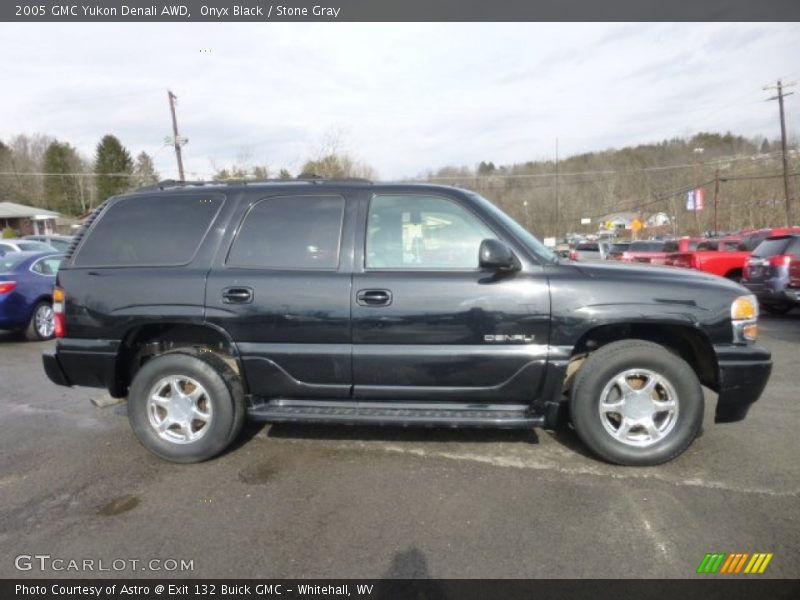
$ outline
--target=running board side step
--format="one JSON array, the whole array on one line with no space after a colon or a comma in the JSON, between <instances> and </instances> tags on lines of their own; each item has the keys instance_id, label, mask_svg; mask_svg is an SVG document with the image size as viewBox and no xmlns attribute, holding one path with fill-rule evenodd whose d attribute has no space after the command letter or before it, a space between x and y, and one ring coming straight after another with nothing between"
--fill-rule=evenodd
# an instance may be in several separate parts
<instances>
[{"instance_id":1,"label":"running board side step","mask_svg":"<svg viewBox=\"0 0 800 600\"><path fill-rule=\"evenodd\" d=\"M420 407L418 402L413 407L392 405L381 407L380 403L326 402L317 401L306 404L296 402L286 403L273 401L269 403L252 406L247 411L248 418L258 421L326 424L424 426L437 427L467 427L522 428L543 427L545 420L543 416L534 415L527 409L514 409L447 407Z\"/></svg>"}]
</instances>

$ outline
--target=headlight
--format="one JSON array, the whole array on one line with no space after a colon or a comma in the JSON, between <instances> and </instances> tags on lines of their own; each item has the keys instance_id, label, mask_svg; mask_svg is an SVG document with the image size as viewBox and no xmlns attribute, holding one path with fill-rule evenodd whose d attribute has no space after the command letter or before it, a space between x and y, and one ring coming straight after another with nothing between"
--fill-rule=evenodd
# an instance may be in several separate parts
<instances>
[{"instance_id":1,"label":"headlight","mask_svg":"<svg viewBox=\"0 0 800 600\"><path fill-rule=\"evenodd\" d=\"M757 322L758 314L758 304L756 298L751 295L737 297L731 305L731 317L732 321L734 342L741 343L756 340L758 332Z\"/></svg>"}]
</instances>

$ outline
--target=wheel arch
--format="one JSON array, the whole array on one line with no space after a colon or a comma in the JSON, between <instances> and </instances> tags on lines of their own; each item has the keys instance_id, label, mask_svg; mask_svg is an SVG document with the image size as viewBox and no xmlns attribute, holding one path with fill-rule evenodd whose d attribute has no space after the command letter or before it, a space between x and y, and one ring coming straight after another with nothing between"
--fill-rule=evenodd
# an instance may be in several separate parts
<instances>
[{"instance_id":1,"label":"wheel arch","mask_svg":"<svg viewBox=\"0 0 800 600\"><path fill-rule=\"evenodd\" d=\"M128 329L122 337L115 360L113 384L109 388L109 393L114 397L124 397L136 373L150 358L172 351L183 350L191 348L216 354L226 361L235 371L246 390L244 374L236 344L225 330L209 323L171 321L161 322L140 323Z\"/></svg>"},{"instance_id":2,"label":"wheel arch","mask_svg":"<svg viewBox=\"0 0 800 600\"><path fill-rule=\"evenodd\" d=\"M690 365L703 385L717 391L719 387L719 372L713 345L708 336L699 329L688 324L675 323L628 322L600 325L585 332L579 339L573 348L570 359L570 364L580 361L592 352L612 342L627 340L644 340L659 344L682 358ZM572 372L568 369L568 379L578 369L573 367Z\"/></svg>"}]
</instances>

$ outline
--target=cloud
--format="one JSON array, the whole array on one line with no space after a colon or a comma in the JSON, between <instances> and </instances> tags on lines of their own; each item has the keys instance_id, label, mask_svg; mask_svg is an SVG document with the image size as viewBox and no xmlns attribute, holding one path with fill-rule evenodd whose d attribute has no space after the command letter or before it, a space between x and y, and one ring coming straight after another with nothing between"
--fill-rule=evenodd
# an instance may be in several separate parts
<instances>
[{"instance_id":1,"label":"cloud","mask_svg":"<svg viewBox=\"0 0 800 600\"><path fill-rule=\"evenodd\" d=\"M156 164L164 177L176 177L173 153L163 144L171 129L166 93L171 88L179 97L178 114L182 134L190 139L184 153L188 171L202 177L211 175L210 159L229 165L246 149L254 162L297 169L332 126L344 130L347 149L391 180L448 164L473 165L482 160L517 162L552 156L556 137L563 155L651 141L695 131L729 130L745 135L776 134L777 118L761 87L779 77L800 77L795 57L800 56L800 25L795 23L519 24L352 24L236 24L150 24L0 24L0 51L4 92L0 97L0 140L22 132L46 132L75 145L89 156L105 133L117 134L134 154L144 150L156 155ZM797 94L786 101L790 131L798 130Z\"/></svg>"}]
</instances>

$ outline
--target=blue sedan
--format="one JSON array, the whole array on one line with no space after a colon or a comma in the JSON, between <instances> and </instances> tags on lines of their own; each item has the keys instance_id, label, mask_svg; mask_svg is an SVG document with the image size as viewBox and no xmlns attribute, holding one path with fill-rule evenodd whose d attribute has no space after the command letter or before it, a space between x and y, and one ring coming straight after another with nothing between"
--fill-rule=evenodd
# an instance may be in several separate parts
<instances>
[{"instance_id":1,"label":"blue sedan","mask_svg":"<svg viewBox=\"0 0 800 600\"><path fill-rule=\"evenodd\" d=\"M0 258L0 329L21 330L29 340L44 340L52 338L54 334L54 319L52 305L52 294L57 272L64 255L51 250L50 252L11 252Z\"/></svg>"}]
</instances>

